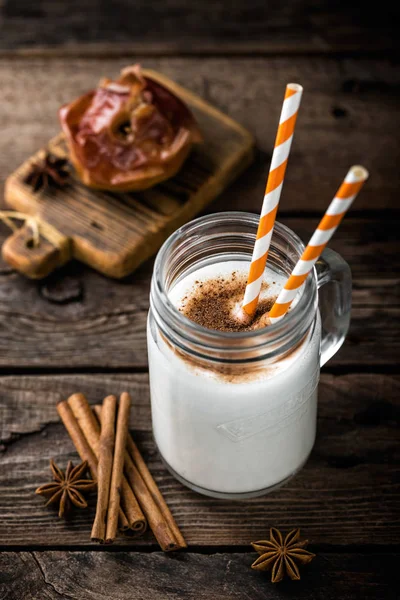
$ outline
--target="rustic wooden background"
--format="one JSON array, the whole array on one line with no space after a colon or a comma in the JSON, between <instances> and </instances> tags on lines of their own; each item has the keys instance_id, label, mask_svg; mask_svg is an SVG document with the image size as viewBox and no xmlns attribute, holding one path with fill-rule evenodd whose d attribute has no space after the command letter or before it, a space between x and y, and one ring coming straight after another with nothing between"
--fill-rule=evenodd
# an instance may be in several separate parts
<instances>
[{"instance_id":1,"label":"rustic wooden background","mask_svg":"<svg viewBox=\"0 0 400 600\"><path fill-rule=\"evenodd\" d=\"M7 175L58 131L57 108L94 85L101 75L115 75L123 65L138 61L147 67L157 69L198 93L249 128L257 136L258 152L254 165L210 207L209 212L236 208L255 211L259 209L285 83L291 80L302 82L305 92L280 208L280 219L307 240L350 163L361 162L369 168L372 177L330 245L351 264L354 280L352 325L346 344L322 372L317 443L307 466L286 487L264 498L238 503L210 500L183 489L162 467L151 438L145 333L152 260L122 282L111 281L75 262L42 282L27 281L4 264L0 264L0 598L9 600L60 599L199 599L292 598L301 599L398 598L397 569L399 554L400 457L398 427L400 419L399 340L399 126L400 78L394 7L380 3L379 7L331 0L249 1L242 0L189 3L182 0L118 1L4 0L0 1L0 176L2 185ZM88 542L94 506L65 525L32 492L46 477L50 456L63 464L76 454L56 415L56 401L82 389L93 402L128 388L134 396L131 428L190 546L189 551L174 557L161 555L150 533L133 544L124 542L106 551ZM286 530L299 525L318 557L303 572L302 581L271 586L267 575L249 570L255 556L248 543L265 536L271 524ZM1 225L2 240L9 231Z\"/></svg>"}]
</instances>

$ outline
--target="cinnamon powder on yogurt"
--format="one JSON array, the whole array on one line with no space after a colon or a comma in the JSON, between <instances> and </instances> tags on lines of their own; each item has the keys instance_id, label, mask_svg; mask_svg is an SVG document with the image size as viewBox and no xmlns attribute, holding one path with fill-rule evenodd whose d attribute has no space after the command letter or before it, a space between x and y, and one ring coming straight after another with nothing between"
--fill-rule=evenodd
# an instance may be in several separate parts
<instances>
[{"instance_id":1,"label":"cinnamon powder on yogurt","mask_svg":"<svg viewBox=\"0 0 400 600\"><path fill-rule=\"evenodd\" d=\"M247 280L245 275L234 272L229 276L222 276L204 281L195 281L194 289L182 299L179 309L185 316L201 326L213 330L231 332L249 331L255 329L260 318L270 310L277 297L260 298L254 318L250 325L244 324L235 319L235 310L243 300ZM263 283L262 291L268 290L268 283Z\"/></svg>"}]
</instances>

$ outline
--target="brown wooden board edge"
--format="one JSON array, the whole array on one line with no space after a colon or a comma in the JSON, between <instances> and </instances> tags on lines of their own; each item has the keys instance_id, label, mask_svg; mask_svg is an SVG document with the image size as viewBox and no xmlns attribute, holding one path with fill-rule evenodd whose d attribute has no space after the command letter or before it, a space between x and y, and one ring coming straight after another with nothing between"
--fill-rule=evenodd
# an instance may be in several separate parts
<instances>
[{"instance_id":1,"label":"brown wooden board edge","mask_svg":"<svg viewBox=\"0 0 400 600\"><path fill-rule=\"evenodd\" d=\"M236 131L243 139L242 148L221 164L216 172L205 185L192 195L190 199L157 233L149 232L144 237L142 242L133 255L129 247L126 251L125 255L121 255L120 267L117 271L114 264L112 272L100 263L95 265L76 252L72 241L72 252L75 258L113 279L120 279L130 274L155 253L153 244L149 244L149 237L158 236L158 249L171 233L190 220L214 199L248 167L254 159L255 147L255 138L248 130L227 115L192 92L181 86L162 74L152 70L143 70L144 75L156 80L173 91L177 96L182 97L197 107L222 122L228 127ZM33 155L26 160L12 173L7 178L5 184L5 199L8 203L11 187L20 195L23 191L21 184L21 173L25 172L28 166L43 157L45 151L51 147L52 151L65 138L62 132L49 141L46 147L40 149ZM26 268L23 273L27 277L36 279L48 275L46 270L38 274ZM36 207L30 208L29 202L24 202L24 212L32 216L36 214ZM218 174L218 183L215 181Z\"/></svg>"}]
</instances>

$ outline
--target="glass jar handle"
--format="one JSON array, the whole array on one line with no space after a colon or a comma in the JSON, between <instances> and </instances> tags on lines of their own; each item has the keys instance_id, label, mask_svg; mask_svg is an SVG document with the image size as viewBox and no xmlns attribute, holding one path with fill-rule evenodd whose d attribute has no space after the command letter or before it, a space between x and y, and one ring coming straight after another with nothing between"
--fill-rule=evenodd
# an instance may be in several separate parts
<instances>
[{"instance_id":1,"label":"glass jar handle","mask_svg":"<svg viewBox=\"0 0 400 600\"><path fill-rule=\"evenodd\" d=\"M339 254L329 249L325 249L322 255L316 264L317 282L319 293L319 304L322 323L321 346L321 367L337 352L344 342L350 324L351 302L352 279L350 267Z\"/></svg>"}]
</instances>

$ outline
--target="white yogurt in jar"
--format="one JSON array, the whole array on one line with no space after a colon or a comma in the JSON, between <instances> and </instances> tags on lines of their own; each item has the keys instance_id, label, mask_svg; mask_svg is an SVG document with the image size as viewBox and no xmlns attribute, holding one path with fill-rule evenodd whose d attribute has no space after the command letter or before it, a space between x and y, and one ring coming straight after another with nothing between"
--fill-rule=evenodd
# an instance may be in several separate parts
<instances>
[{"instance_id":1,"label":"white yogurt in jar","mask_svg":"<svg viewBox=\"0 0 400 600\"><path fill-rule=\"evenodd\" d=\"M207 369L189 360L166 343L153 321L149 320L148 343L153 429L156 443L165 462L178 478L194 489L215 496L241 496L263 493L282 483L300 469L308 457L315 440L320 351L320 318L318 317L311 331L299 346L288 355L258 371L239 377L229 377L215 369ZM197 286L218 279L230 278L233 273L245 277L248 270L247 262L230 260L205 266L179 280L169 292L169 298L178 310L183 310ZM283 286L286 278L266 268L265 275L266 289L261 293L264 298L275 297Z\"/></svg>"}]
</instances>

